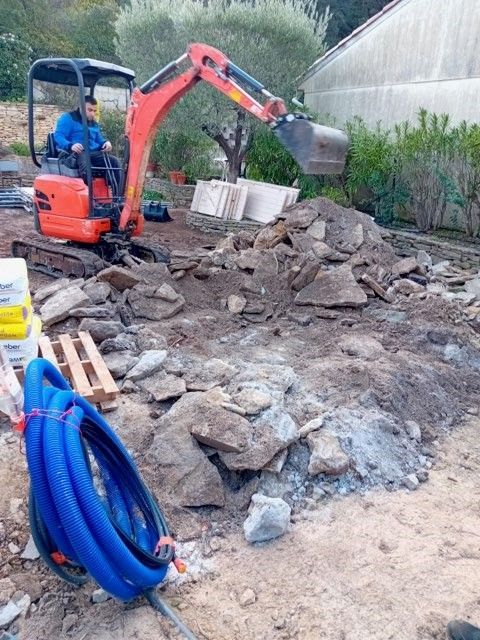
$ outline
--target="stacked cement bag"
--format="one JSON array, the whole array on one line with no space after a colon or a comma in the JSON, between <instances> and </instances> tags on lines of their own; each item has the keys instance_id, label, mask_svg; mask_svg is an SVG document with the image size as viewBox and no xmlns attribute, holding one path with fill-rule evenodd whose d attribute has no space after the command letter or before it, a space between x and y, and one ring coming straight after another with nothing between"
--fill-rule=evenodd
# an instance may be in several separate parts
<instances>
[{"instance_id":1,"label":"stacked cement bag","mask_svg":"<svg viewBox=\"0 0 480 640\"><path fill-rule=\"evenodd\" d=\"M29 289L28 274L25 260L17 258L0 259L0 344L4 349L12 366L26 366L28 362L38 355L38 341L41 331L41 319L33 313Z\"/></svg>"}]
</instances>

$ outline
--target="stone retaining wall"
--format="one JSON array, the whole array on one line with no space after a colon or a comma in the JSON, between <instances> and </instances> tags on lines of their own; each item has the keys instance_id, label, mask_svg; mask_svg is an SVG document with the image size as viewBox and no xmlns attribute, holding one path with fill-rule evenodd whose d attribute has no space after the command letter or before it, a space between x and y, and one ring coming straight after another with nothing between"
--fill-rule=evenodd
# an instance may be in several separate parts
<instances>
[{"instance_id":1,"label":"stone retaining wall","mask_svg":"<svg viewBox=\"0 0 480 640\"><path fill-rule=\"evenodd\" d=\"M159 178L146 178L145 183L145 188L161 192L163 196L162 200L172 201L174 208L189 208L191 204L195 190L195 185L175 185L166 180Z\"/></svg>"},{"instance_id":2,"label":"stone retaining wall","mask_svg":"<svg viewBox=\"0 0 480 640\"><path fill-rule=\"evenodd\" d=\"M28 144L28 109L26 103L14 103L0 102L0 141L4 146L8 146L14 142L19 142ZM36 144L41 145L46 141L47 134L55 128L56 121L62 112L58 107L51 105L35 105L34 116L35 128L34 126Z\"/></svg>"},{"instance_id":3,"label":"stone retaining wall","mask_svg":"<svg viewBox=\"0 0 480 640\"><path fill-rule=\"evenodd\" d=\"M383 238L392 245L399 256L411 256L416 255L419 250L424 250L432 256L435 263L444 260L448 260L454 265L460 268L465 269L476 268L480 267L480 245L465 246L464 244L448 242L423 234L390 229L383 229L382 234Z\"/></svg>"},{"instance_id":4,"label":"stone retaining wall","mask_svg":"<svg viewBox=\"0 0 480 640\"><path fill-rule=\"evenodd\" d=\"M237 233L240 231L256 232L264 226L263 224L250 220L246 220L246 219L238 221L232 220L225 220L206 215L193 212L188 212L186 219L187 225L191 227L196 228L208 233L219 233L226 235L229 233Z\"/></svg>"}]
</instances>

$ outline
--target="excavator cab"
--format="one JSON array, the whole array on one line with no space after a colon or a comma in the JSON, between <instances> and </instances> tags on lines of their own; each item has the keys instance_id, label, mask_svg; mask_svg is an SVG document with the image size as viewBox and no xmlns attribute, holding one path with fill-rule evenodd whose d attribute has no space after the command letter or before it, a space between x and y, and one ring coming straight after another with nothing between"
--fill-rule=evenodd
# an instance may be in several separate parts
<instances>
[{"instance_id":1,"label":"excavator cab","mask_svg":"<svg viewBox=\"0 0 480 640\"><path fill-rule=\"evenodd\" d=\"M29 144L32 160L41 170L34 184L34 213L36 230L46 236L93 244L98 242L101 235L114 229L123 201L123 171L107 164L106 168L92 168L88 140L88 126L85 108L85 95L94 96L98 81L114 78L124 87L129 99L135 86L135 73L129 69L113 64L90 59L49 58L37 60L31 67L28 78L28 108ZM73 156L57 149L53 132L49 133L43 150L38 153L34 127L35 91L34 81L40 81L77 89L76 103L80 106L84 139L83 144L87 160L87 167L85 181L80 175ZM120 164L125 165L125 157ZM117 186L112 192L112 185Z\"/></svg>"}]
</instances>

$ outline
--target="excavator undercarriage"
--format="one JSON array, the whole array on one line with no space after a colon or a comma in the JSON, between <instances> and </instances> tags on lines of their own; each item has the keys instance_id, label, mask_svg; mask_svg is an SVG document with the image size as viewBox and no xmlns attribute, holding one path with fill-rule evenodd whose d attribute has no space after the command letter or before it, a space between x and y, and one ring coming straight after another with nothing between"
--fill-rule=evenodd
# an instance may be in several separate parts
<instances>
[{"instance_id":1,"label":"excavator undercarriage","mask_svg":"<svg viewBox=\"0 0 480 640\"><path fill-rule=\"evenodd\" d=\"M144 262L169 262L169 251L163 247L153 247L140 240L127 241L116 238L107 238L97 245L84 245L62 241L54 241L44 238L40 235L33 235L12 241L12 252L13 256L25 259L29 268L55 277L90 278L103 269L113 264L122 264L131 267Z\"/></svg>"}]
</instances>

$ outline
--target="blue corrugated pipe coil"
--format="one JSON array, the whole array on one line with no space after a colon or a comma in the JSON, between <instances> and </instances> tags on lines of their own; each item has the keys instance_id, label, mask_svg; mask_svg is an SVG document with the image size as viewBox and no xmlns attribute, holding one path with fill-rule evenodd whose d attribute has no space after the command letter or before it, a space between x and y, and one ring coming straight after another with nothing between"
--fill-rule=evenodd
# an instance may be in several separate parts
<instances>
[{"instance_id":1,"label":"blue corrugated pipe coil","mask_svg":"<svg viewBox=\"0 0 480 640\"><path fill-rule=\"evenodd\" d=\"M174 546L169 541L168 526L158 505L143 481L129 453L109 425L90 403L73 391L60 372L47 360L38 357L28 365L25 378L26 453L31 482L29 508L33 539L45 563L62 578L74 584L82 584L90 576L106 591L115 597L125 601L147 592L164 580L170 562L174 560Z\"/></svg>"}]
</instances>

